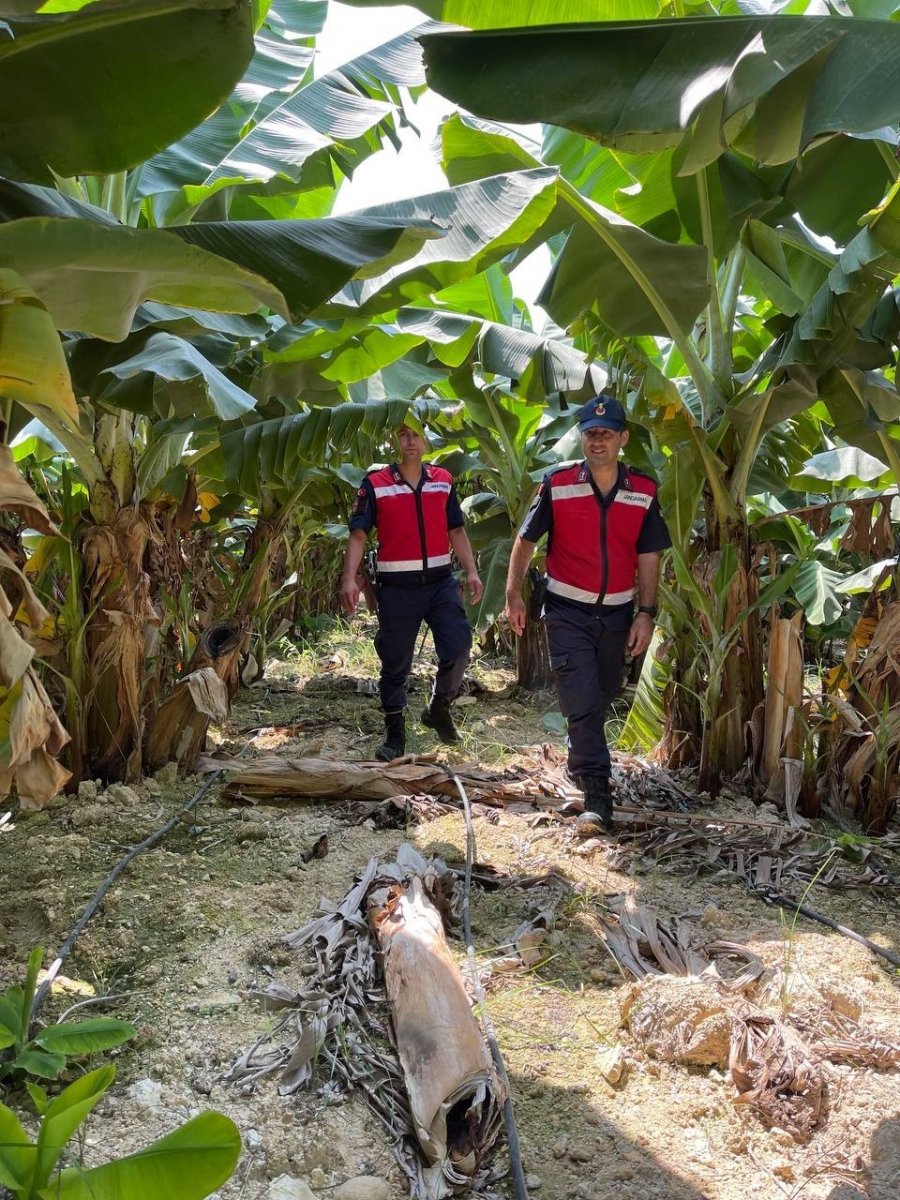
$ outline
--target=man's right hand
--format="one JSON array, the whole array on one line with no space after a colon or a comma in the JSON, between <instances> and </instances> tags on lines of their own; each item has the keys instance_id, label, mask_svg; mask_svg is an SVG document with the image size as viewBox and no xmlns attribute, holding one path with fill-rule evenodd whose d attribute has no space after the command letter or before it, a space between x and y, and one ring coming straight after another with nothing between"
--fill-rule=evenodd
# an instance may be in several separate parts
<instances>
[{"instance_id":1,"label":"man's right hand","mask_svg":"<svg viewBox=\"0 0 900 1200\"><path fill-rule=\"evenodd\" d=\"M350 579L342 579L339 596L342 609L346 614L351 615L356 612L360 596L360 588L354 577Z\"/></svg>"},{"instance_id":2,"label":"man's right hand","mask_svg":"<svg viewBox=\"0 0 900 1200\"><path fill-rule=\"evenodd\" d=\"M520 594L514 595L507 594L506 601L506 615L511 629L518 637L523 634L526 621L526 610L524 602Z\"/></svg>"}]
</instances>

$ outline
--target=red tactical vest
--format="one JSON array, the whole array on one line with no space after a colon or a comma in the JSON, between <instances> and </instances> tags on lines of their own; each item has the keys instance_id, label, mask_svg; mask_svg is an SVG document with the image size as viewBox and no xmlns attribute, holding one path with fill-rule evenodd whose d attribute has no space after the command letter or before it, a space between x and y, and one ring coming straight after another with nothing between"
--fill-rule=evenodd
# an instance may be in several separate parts
<instances>
[{"instance_id":1,"label":"red tactical vest","mask_svg":"<svg viewBox=\"0 0 900 1200\"><path fill-rule=\"evenodd\" d=\"M646 513L657 491L656 483L647 476L627 468L612 502L605 508L601 507L585 463L553 471L550 477L553 523L546 563L548 590L554 594L585 603L623 604L633 598L637 568L637 543Z\"/></svg>"},{"instance_id":2,"label":"red tactical vest","mask_svg":"<svg viewBox=\"0 0 900 1200\"><path fill-rule=\"evenodd\" d=\"M398 572L449 571L451 559L446 509L453 481L449 472L437 466L423 464L423 477L418 490L413 489L403 478L396 464L370 472L368 478L374 490L376 503L375 519L379 542L377 564L379 574Z\"/></svg>"}]
</instances>

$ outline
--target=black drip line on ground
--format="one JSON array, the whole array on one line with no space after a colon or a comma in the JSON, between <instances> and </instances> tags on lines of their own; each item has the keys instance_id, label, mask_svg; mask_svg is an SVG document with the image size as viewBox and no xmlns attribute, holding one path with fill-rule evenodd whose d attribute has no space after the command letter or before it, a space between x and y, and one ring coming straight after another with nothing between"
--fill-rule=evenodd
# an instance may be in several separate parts
<instances>
[{"instance_id":1,"label":"black drip line on ground","mask_svg":"<svg viewBox=\"0 0 900 1200\"><path fill-rule=\"evenodd\" d=\"M59 950L35 995L29 1017L29 1023L33 1020L65 961L71 952L77 940L118 878L136 857L156 847L182 820L185 814L194 809L201 800L224 775L224 769L214 773L198 788L190 799L172 817L140 843L132 847L121 857L101 883Z\"/></svg>"}]
</instances>

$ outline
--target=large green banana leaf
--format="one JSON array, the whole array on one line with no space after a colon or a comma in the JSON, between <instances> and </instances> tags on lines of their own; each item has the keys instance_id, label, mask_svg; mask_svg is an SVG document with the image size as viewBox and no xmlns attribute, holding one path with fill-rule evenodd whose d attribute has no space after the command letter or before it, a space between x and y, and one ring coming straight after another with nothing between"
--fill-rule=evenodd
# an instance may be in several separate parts
<instances>
[{"instance_id":1,"label":"large green banana leaf","mask_svg":"<svg viewBox=\"0 0 900 1200\"><path fill-rule=\"evenodd\" d=\"M804 613L806 622L810 625L829 625L838 620L842 612L842 598L837 589L845 577L844 573L830 568L823 562L816 559L809 559L801 565L793 582L792 589Z\"/></svg>"},{"instance_id":2,"label":"large green banana leaf","mask_svg":"<svg viewBox=\"0 0 900 1200\"><path fill-rule=\"evenodd\" d=\"M425 202L405 201L342 217L311 220L209 222L173 227L165 231L110 226L108 214L47 189L0 180L0 217L32 211L89 214L106 223L91 231L89 221L47 221L48 240L40 241L33 220L0 226L0 266L9 264L30 280L19 251L20 231L31 231L28 252L39 261L44 292L31 281L52 312L55 306L46 297L63 292L76 313L106 313L103 333L98 332L96 315L91 326L74 322L58 326L109 338L112 325L124 337L135 309L129 298L149 299L200 309L252 312L264 305L287 317L285 302L293 315L302 317L329 299L354 277L368 278L412 257L414 263L425 240L444 237L448 223L471 212L478 196L437 193L434 209ZM129 309L111 313L106 290L93 287L90 274L82 275L75 290L68 285L66 270L55 280L52 266L57 256L62 267L73 258L70 269L101 270L105 263L118 274L111 284L116 294L128 297ZM224 279L259 288L257 303L215 302ZM177 289L170 291L164 277L147 291L141 274L167 268L178 271ZM449 196L446 213L437 223L431 215L442 196ZM495 235L501 231L496 222L486 222L488 232ZM189 244L179 254L174 248L178 241ZM153 247L159 245L160 260L154 264ZM473 238L472 253L484 247ZM76 229L86 228L83 241Z\"/></svg>"},{"instance_id":3,"label":"large green banana leaf","mask_svg":"<svg viewBox=\"0 0 900 1200\"><path fill-rule=\"evenodd\" d=\"M262 306L287 315L283 297L267 279L160 230L140 230L101 224L79 218L29 218L0 224L0 266L15 269L39 297L59 329L85 333L117 342L128 335L136 308L146 299L229 312L254 312Z\"/></svg>"},{"instance_id":4,"label":"large green banana leaf","mask_svg":"<svg viewBox=\"0 0 900 1200\"><path fill-rule=\"evenodd\" d=\"M293 318L300 320L355 280L377 278L384 269L403 270L402 264L409 262L413 271L431 242L448 240L453 235L443 213L409 200L344 216L305 221L202 222L195 225L175 226L166 233L264 276L281 291ZM473 255L481 248L477 243L470 248ZM461 207L451 204L454 213ZM440 260L440 251L432 256Z\"/></svg>"},{"instance_id":5,"label":"large green banana leaf","mask_svg":"<svg viewBox=\"0 0 900 1200\"><path fill-rule=\"evenodd\" d=\"M547 220L531 240L531 244L569 227L571 231L539 300L557 323L566 327L584 311L593 309L609 327L622 335L645 334L672 335L673 329L688 330L709 299L706 251L701 247L664 241L608 209L583 196L564 178L558 182L557 202ZM509 170L512 163L538 165L530 153L509 134L493 126L456 115L446 122L442 132L444 166L450 180L477 177L487 170Z\"/></svg>"},{"instance_id":6,"label":"large green banana leaf","mask_svg":"<svg viewBox=\"0 0 900 1200\"><path fill-rule=\"evenodd\" d=\"M212 115L180 140L143 164L137 182L136 195L143 197L189 184L200 184L244 136L248 124L259 119L293 92L306 75L314 57L314 35L322 29L326 6L297 0L275 0L268 10L264 24L255 34L255 52L246 72L229 97Z\"/></svg>"},{"instance_id":7,"label":"large green banana leaf","mask_svg":"<svg viewBox=\"0 0 900 1200\"><path fill-rule=\"evenodd\" d=\"M502 259L543 225L556 204L556 171L541 167L495 176L423 196L382 205L364 210L356 216L373 221L391 221L401 215L408 220L431 220L446 229L446 236L438 241L426 242L414 257L363 277L358 275L334 300L327 311L342 314L383 312L430 295L482 271Z\"/></svg>"},{"instance_id":8,"label":"large green banana leaf","mask_svg":"<svg viewBox=\"0 0 900 1200\"><path fill-rule=\"evenodd\" d=\"M120 223L108 210L68 196L56 189L0 178L0 221L6 222L28 217L77 217L95 221L103 224L116 226Z\"/></svg>"},{"instance_id":9,"label":"large green banana leaf","mask_svg":"<svg viewBox=\"0 0 900 1200\"><path fill-rule=\"evenodd\" d=\"M255 398L242 389L212 363L190 342L164 332L152 333L140 352L121 362L106 368L106 372L118 379L131 379L144 371L170 382L183 382L201 379L205 394L217 416L224 421L236 418L255 407Z\"/></svg>"},{"instance_id":10,"label":"large green banana leaf","mask_svg":"<svg viewBox=\"0 0 900 1200\"><path fill-rule=\"evenodd\" d=\"M204 182L210 183L219 178L237 176L266 180L278 172L298 178L305 161L315 150L329 147L334 143L354 142L390 118L396 106L396 86L415 87L425 84L420 49L413 30L349 62L332 72L301 87L265 116L212 167ZM377 137L370 148L378 149L381 139Z\"/></svg>"},{"instance_id":11,"label":"large green banana leaf","mask_svg":"<svg viewBox=\"0 0 900 1200\"><path fill-rule=\"evenodd\" d=\"M187 132L218 107L244 72L254 50L251 0L118 0L60 16L28 16L10 22L11 36L0 42L0 166L48 180L50 168L60 176L120 171L146 159Z\"/></svg>"},{"instance_id":12,"label":"large green banana leaf","mask_svg":"<svg viewBox=\"0 0 900 1200\"><path fill-rule=\"evenodd\" d=\"M346 403L328 408L317 408L279 418L260 420L228 430L220 435L216 443L197 460L204 474L247 496L260 496L263 488L293 491L301 468L325 462L329 449L349 453L360 436L383 441L405 420L412 415L423 421L440 412L440 402L403 399L392 399L367 403Z\"/></svg>"},{"instance_id":13,"label":"large green banana leaf","mask_svg":"<svg viewBox=\"0 0 900 1200\"><path fill-rule=\"evenodd\" d=\"M887 463L896 478L900 478L900 397L892 384L874 374L850 368L832 368L820 382L820 396L826 407L835 431L844 441Z\"/></svg>"},{"instance_id":14,"label":"large green banana leaf","mask_svg":"<svg viewBox=\"0 0 900 1200\"><path fill-rule=\"evenodd\" d=\"M288 88L291 68L299 69L301 52L311 59L311 52L288 41L281 55L288 60L280 88L259 98L253 84L253 69L265 49L270 81L274 83L277 40L272 34L263 45L257 35L257 52L249 78L244 78L228 102L209 120L142 168L138 193L145 196L187 184L207 186L236 179L267 181L276 175L307 184L305 166L316 155L315 169L321 170L320 158L335 159L348 175L362 158L379 148L394 119L399 100L398 87L421 87L424 83L421 48L412 31L374 49L320 78L303 82L304 69Z\"/></svg>"},{"instance_id":15,"label":"large green banana leaf","mask_svg":"<svg viewBox=\"0 0 900 1200\"><path fill-rule=\"evenodd\" d=\"M447 370L438 364L432 365L423 360L427 355L414 356L417 352L413 351L364 379L350 384L346 389L349 400L355 403L363 404L388 401L395 397L407 397L422 402L434 394L447 395L455 399L453 387L449 383Z\"/></svg>"},{"instance_id":16,"label":"large green banana leaf","mask_svg":"<svg viewBox=\"0 0 900 1200\"><path fill-rule=\"evenodd\" d=\"M527 141L518 131L514 140L504 128L455 114L441 129L445 162L452 178L463 172L482 172L496 156L521 158L524 149L527 157L557 166L565 180L582 195L600 205L614 210L629 221L670 242L703 240L696 179L680 176L684 151L671 149L651 155L635 155L611 150L582 135L560 127L544 126L542 146ZM729 151L714 164L705 178L716 258L721 258L734 243L746 215L758 215L778 207L789 174L785 168L753 168L748 159ZM889 170L877 148L871 150L880 163L877 178L883 182L874 199L880 199ZM525 246L518 257L530 251Z\"/></svg>"},{"instance_id":17,"label":"large green banana leaf","mask_svg":"<svg viewBox=\"0 0 900 1200\"><path fill-rule=\"evenodd\" d=\"M255 34L255 52L247 71L235 90L236 98L248 97L258 101L261 107L269 108L280 102L280 96L292 92L303 76L303 64L309 65L315 46L315 38L324 28L328 6L327 0L264 0L264 19Z\"/></svg>"},{"instance_id":18,"label":"large green banana leaf","mask_svg":"<svg viewBox=\"0 0 900 1200\"><path fill-rule=\"evenodd\" d=\"M468 361L482 371L517 381L527 380L533 387L520 393L542 402L550 392L575 393L586 387L594 395L606 377L600 367L591 364L586 355L558 337L540 336L529 330L467 314L409 306L398 311L395 323L374 324L358 320L335 323L309 322L295 331L296 336L284 349L264 352L267 365L307 362L327 354L320 369L321 377L343 385L370 378L402 359L410 366L414 365L408 357L414 349L426 342L438 363L455 370ZM442 377L431 372L419 378L433 383Z\"/></svg>"},{"instance_id":19,"label":"large green banana leaf","mask_svg":"<svg viewBox=\"0 0 900 1200\"><path fill-rule=\"evenodd\" d=\"M181 1200L202 1200L230 1177L240 1154L241 1144L239 1132L233 1121L221 1114L211 1111L202 1113L141 1151L87 1170L77 1167L66 1169L39 1193L41 1200L157 1200L165 1196L176 1196Z\"/></svg>"},{"instance_id":20,"label":"large green banana leaf","mask_svg":"<svg viewBox=\"0 0 900 1200\"><path fill-rule=\"evenodd\" d=\"M345 385L369 378L379 371L400 359L423 341L421 337L396 327L373 325L358 334L333 353L321 371L322 377Z\"/></svg>"},{"instance_id":21,"label":"large green banana leaf","mask_svg":"<svg viewBox=\"0 0 900 1200\"><path fill-rule=\"evenodd\" d=\"M795 316L805 310L835 265L836 257L821 241L812 239L799 223L793 221L774 228L757 220L750 220L745 227L742 238L747 264L744 284L746 293L767 299L776 311L787 316Z\"/></svg>"},{"instance_id":22,"label":"large green banana leaf","mask_svg":"<svg viewBox=\"0 0 900 1200\"><path fill-rule=\"evenodd\" d=\"M744 16L722 18L711 17L476 32L442 32L423 36L428 85L474 114L504 121L561 125L619 149L642 154L676 146L690 130L683 172L696 171L733 145L759 163L788 163L815 140L839 132L871 133L900 120L900 24L840 17Z\"/></svg>"},{"instance_id":23,"label":"large green banana leaf","mask_svg":"<svg viewBox=\"0 0 900 1200\"><path fill-rule=\"evenodd\" d=\"M790 337L780 357L780 365L796 362L811 363L820 375L830 366L843 360L854 350L866 323L873 313L891 282L900 272L900 185L895 185L882 204L864 217L865 225L847 245L810 301L794 322ZM885 349L882 361L889 361L892 353Z\"/></svg>"},{"instance_id":24,"label":"large green banana leaf","mask_svg":"<svg viewBox=\"0 0 900 1200\"><path fill-rule=\"evenodd\" d=\"M705 275L706 253L702 246L675 245L657 238L606 209L584 201L582 211L583 222L574 227L538 300L559 325L569 325L585 310L594 309L609 327L623 335L654 334L672 337L676 330L688 331L709 300L709 286Z\"/></svg>"},{"instance_id":25,"label":"large green banana leaf","mask_svg":"<svg viewBox=\"0 0 900 1200\"><path fill-rule=\"evenodd\" d=\"M857 233L860 214L878 206L893 178L893 168L883 142L876 139L845 136L836 136L810 148L797 163L786 181L785 197L791 210L798 213L806 226L818 234L830 238L839 245L844 245Z\"/></svg>"},{"instance_id":26,"label":"large green banana leaf","mask_svg":"<svg viewBox=\"0 0 900 1200\"><path fill-rule=\"evenodd\" d=\"M600 17L606 20L636 20L655 17L665 5L664 0L587 0L415 0L414 7L436 20L477 29L543 25L550 22L559 23L585 22ZM384 6L385 0L344 0L351 6L364 8ZM387 0L388 4L406 4L408 0Z\"/></svg>"},{"instance_id":27,"label":"large green banana leaf","mask_svg":"<svg viewBox=\"0 0 900 1200\"><path fill-rule=\"evenodd\" d=\"M418 333L432 344L438 357L452 366L459 366L470 353L480 364L482 371L519 381L536 364L542 387L539 399L552 392L574 393L587 386L595 393L603 385L604 373L600 367L590 362L585 354L561 339L539 335L511 325L453 313L409 307L399 311L396 321L401 329ZM465 353L456 361L450 361L440 353L441 343L461 349Z\"/></svg>"},{"instance_id":28,"label":"large green banana leaf","mask_svg":"<svg viewBox=\"0 0 900 1200\"><path fill-rule=\"evenodd\" d=\"M39 414L44 407L78 427L78 412L63 349L52 317L34 293L15 272L0 268L0 397L20 404L30 412Z\"/></svg>"},{"instance_id":29,"label":"large green banana leaf","mask_svg":"<svg viewBox=\"0 0 900 1200\"><path fill-rule=\"evenodd\" d=\"M650 155L632 155L610 150L570 130L546 126L542 147L493 124L456 114L442 126L443 163L451 181L509 168L511 160L521 167L539 161L558 167L568 186L597 205L610 209L650 234L672 243L704 241L697 179L678 174L685 155L679 147ZM744 220L783 207L782 195L788 173L784 168L753 168L745 158L729 151L709 168L704 181L708 199L713 247L717 258L722 258L736 241ZM521 246L516 261L528 256L534 243ZM888 180L887 165L881 160L880 179ZM561 206L557 224L563 225L566 216Z\"/></svg>"},{"instance_id":30,"label":"large green banana leaf","mask_svg":"<svg viewBox=\"0 0 900 1200\"><path fill-rule=\"evenodd\" d=\"M833 488L874 488L890 487L892 483L884 463L877 458L855 447L845 446L815 454L804 463L799 471L793 475L790 482L795 489L833 494Z\"/></svg>"},{"instance_id":31,"label":"large green banana leaf","mask_svg":"<svg viewBox=\"0 0 900 1200\"><path fill-rule=\"evenodd\" d=\"M521 310L515 296L508 270L509 258L476 275L443 288L429 299L429 306L446 311L478 316L504 324L515 324L521 321Z\"/></svg>"}]
</instances>

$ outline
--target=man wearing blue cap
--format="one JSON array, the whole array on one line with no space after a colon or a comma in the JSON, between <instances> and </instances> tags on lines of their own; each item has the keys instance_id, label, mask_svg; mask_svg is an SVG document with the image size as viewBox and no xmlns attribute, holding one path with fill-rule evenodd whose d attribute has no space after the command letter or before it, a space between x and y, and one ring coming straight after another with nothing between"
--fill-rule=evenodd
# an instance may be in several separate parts
<instances>
[{"instance_id":1,"label":"man wearing blue cap","mask_svg":"<svg viewBox=\"0 0 900 1200\"><path fill-rule=\"evenodd\" d=\"M551 470L544 478L515 540L507 578L506 613L516 635L524 631L525 611L521 589L538 540L548 533L545 619L552 668L569 736L568 772L584 791L585 812L579 817L579 832L586 836L613 827L610 756L605 737L605 716L618 690L626 651L635 657L647 650L653 633L661 551L672 544L659 507L656 482L618 460L629 437L623 405L613 397L602 395L590 399L577 413L585 461Z\"/></svg>"}]
</instances>

